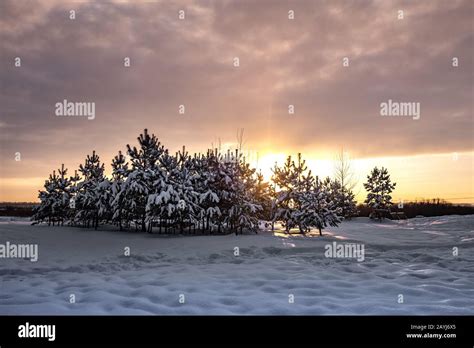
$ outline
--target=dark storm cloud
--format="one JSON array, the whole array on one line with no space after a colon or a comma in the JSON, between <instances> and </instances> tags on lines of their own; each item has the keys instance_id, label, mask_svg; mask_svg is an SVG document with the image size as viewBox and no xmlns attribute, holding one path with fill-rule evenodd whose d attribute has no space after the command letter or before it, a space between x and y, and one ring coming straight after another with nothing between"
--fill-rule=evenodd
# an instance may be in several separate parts
<instances>
[{"instance_id":1,"label":"dark storm cloud","mask_svg":"<svg viewBox=\"0 0 474 348\"><path fill-rule=\"evenodd\" d=\"M473 36L472 23L473 1L410 1L402 2L356 1L171 1L138 3L92 2L34 2L21 1L0 1L0 52L2 161L20 148L27 156L47 166L67 158L81 158L94 148L103 153L108 161L111 154L133 140L140 130L147 127L159 135L165 144L175 148L184 143L196 150L203 150L219 136L224 141L235 141L236 128L245 128L249 146L258 149L268 147L285 152L337 149L343 145L357 155L366 156L446 152L472 150ZM96 102L96 120L59 118L54 115L54 103L64 100ZM421 102L421 119L382 118L379 114L379 103L388 100ZM14 68L13 59L18 56L22 58L22 68ZM123 68L123 59L126 55L131 58L132 67ZM287 115L288 104L295 104L296 115ZM180 21L177 17L179 9L186 10L186 20ZM459 57L459 68L451 67L451 57ZM233 57L240 57L240 68L232 67ZM179 104L185 104L186 115L178 115ZM350 67L342 67L342 57L350 58ZM295 21L288 20L288 10L295 10ZM76 20L68 19L70 9L76 10ZM398 9L404 10L405 19L397 20ZM3 175L9 176L10 172L6 164Z\"/></svg>"}]
</instances>

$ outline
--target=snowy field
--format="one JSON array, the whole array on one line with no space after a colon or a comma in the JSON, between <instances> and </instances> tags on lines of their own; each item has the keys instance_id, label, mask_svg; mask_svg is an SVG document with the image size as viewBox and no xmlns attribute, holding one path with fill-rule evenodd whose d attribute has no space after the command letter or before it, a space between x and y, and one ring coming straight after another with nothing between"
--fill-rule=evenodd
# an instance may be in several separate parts
<instances>
[{"instance_id":1,"label":"snowy field","mask_svg":"<svg viewBox=\"0 0 474 348\"><path fill-rule=\"evenodd\" d=\"M28 222L5 218L0 219L0 243L38 243L39 261L0 258L0 314L300 314L304 315L337 314L380 314L384 315L409 314L474 314L474 215L411 219L407 221L372 222L364 217L342 223L339 228L329 228L323 236L286 236L264 232L257 235L197 236L163 236L140 233L65 227L30 226ZM365 259L360 262L353 258L325 258L325 245L334 243L358 243L364 245ZM131 256L123 256L125 247L130 247ZM76 303L69 303L71 293L75 295ZM234 247L239 247L240 255L234 256ZM458 248L459 256L453 256L453 247ZM180 303L180 294L184 295L184 303ZM399 295L403 295L403 303L399 303ZM294 295L294 304L289 298Z\"/></svg>"}]
</instances>

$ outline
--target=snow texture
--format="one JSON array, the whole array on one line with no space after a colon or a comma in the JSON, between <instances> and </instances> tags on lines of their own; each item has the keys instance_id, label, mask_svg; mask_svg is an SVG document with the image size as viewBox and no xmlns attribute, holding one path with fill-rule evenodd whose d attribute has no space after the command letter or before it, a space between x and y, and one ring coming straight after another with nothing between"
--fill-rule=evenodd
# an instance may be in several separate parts
<instances>
[{"instance_id":1,"label":"snow texture","mask_svg":"<svg viewBox=\"0 0 474 348\"><path fill-rule=\"evenodd\" d=\"M339 227L329 227L321 238L316 231L307 236L286 236L282 233L266 231L257 235L193 236L161 236L142 233L112 231L104 227L98 230L69 227L30 226L26 222L13 218L0 218L0 243L39 243L39 259L36 263L20 259L0 259L0 314L98 314L225 314L278 314L325 315L331 314L432 315L474 314L474 215L425 218L377 223L362 217L343 222ZM365 260L328 258L324 257L325 245L334 241L341 243L362 243L365 247ZM123 249L131 247L131 257L123 256ZM69 303L70 293L76 296L76 304ZM234 247L240 247L240 256L234 256ZM453 256L453 247L459 248L459 256ZM185 303L179 303L180 293L185 295ZM401 293L405 303L397 303ZM289 295L294 295L294 303L289 303Z\"/></svg>"}]
</instances>

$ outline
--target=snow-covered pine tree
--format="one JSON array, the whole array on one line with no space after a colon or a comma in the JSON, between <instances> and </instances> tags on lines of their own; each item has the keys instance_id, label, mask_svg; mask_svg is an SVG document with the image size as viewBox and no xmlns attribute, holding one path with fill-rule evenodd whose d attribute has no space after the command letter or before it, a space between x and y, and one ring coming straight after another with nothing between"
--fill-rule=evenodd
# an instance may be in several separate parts
<instances>
[{"instance_id":1,"label":"snow-covered pine tree","mask_svg":"<svg viewBox=\"0 0 474 348\"><path fill-rule=\"evenodd\" d=\"M83 181L78 184L75 204L77 212L76 217L79 221L82 221L83 225L88 227L92 226L97 229L101 217L101 213L103 213L102 198L104 188L103 186L106 179L104 176L105 165L100 162L99 156L93 151L92 155L87 155L84 165L80 165L79 170L83 177Z\"/></svg>"},{"instance_id":2,"label":"snow-covered pine tree","mask_svg":"<svg viewBox=\"0 0 474 348\"><path fill-rule=\"evenodd\" d=\"M62 226L65 220L68 220L70 213L70 203L71 193L70 191L71 179L67 177L67 168L64 167L64 163L58 170L57 187L57 194L56 201L53 207L54 212L55 211L58 218L58 226L60 222Z\"/></svg>"},{"instance_id":3,"label":"snow-covered pine tree","mask_svg":"<svg viewBox=\"0 0 474 348\"><path fill-rule=\"evenodd\" d=\"M76 212L77 214L75 202L76 204L76 198L78 190L78 183L80 182L81 178L78 173L76 169L74 172L74 176L70 176L70 187L69 191L70 195L69 200L69 207L68 211L69 215L68 218L70 222L71 225L75 225L76 221Z\"/></svg>"},{"instance_id":4,"label":"snow-covered pine tree","mask_svg":"<svg viewBox=\"0 0 474 348\"><path fill-rule=\"evenodd\" d=\"M58 169L58 175L55 170L45 182L44 186L45 190L39 192L40 205L34 210L34 213L32 219L36 224L48 220L48 225L57 223L62 225L65 221L69 219L70 213L69 202L71 194L70 191L71 180L67 176L67 170L62 163L62 167Z\"/></svg>"},{"instance_id":5,"label":"snow-covered pine tree","mask_svg":"<svg viewBox=\"0 0 474 348\"><path fill-rule=\"evenodd\" d=\"M199 213L197 214L199 218L198 228L202 230L211 230L211 228L217 226L218 232L221 232L222 224L221 219L222 213L220 207L223 204L219 201L222 196L220 189L219 160L216 153L212 150L208 150L207 153L197 156L194 161L194 167L199 176L196 182L196 188L199 195Z\"/></svg>"},{"instance_id":6,"label":"snow-covered pine tree","mask_svg":"<svg viewBox=\"0 0 474 348\"><path fill-rule=\"evenodd\" d=\"M40 204L34 209L34 213L32 219L34 222L34 224L39 223L46 221L48 222L48 225L54 224L55 218L53 207L56 205L57 197L58 177L55 170L53 173L49 175L49 179L45 180L44 186L44 190L40 190L38 197L40 200Z\"/></svg>"},{"instance_id":7,"label":"snow-covered pine tree","mask_svg":"<svg viewBox=\"0 0 474 348\"><path fill-rule=\"evenodd\" d=\"M292 161L291 156L288 156L286 161L283 167L279 167L276 163L272 171L273 171L272 180L275 184L274 199L274 204L272 220L273 223L280 221L285 228L285 230L288 234L293 225L294 204L295 196L294 189L292 183L294 182L292 168Z\"/></svg>"},{"instance_id":8,"label":"snow-covered pine tree","mask_svg":"<svg viewBox=\"0 0 474 348\"><path fill-rule=\"evenodd\" d=\"M299 216L302 211L302 205L304 202L304 197L308 195L311 189L312 175L310 170L305 176L307 169L305 160L302 157L301 153L298 153L297 162L293 163L293 169L295 173L295 181L294 185L295 191L295 199L294 201L295 211L293 215L294 224L299 228L301 234L305 232L305 231L310 229L312 225L308 225L308 229L305 227L304 219Z\"/></svg>"},{"instance_id":9,"label":"snow-covered pine tree","mask_svg":"<svg viewBox=\"0 0 474 348\"><path fill-rule=\"evenodd\" d=\"M215 149L218 163L217 170L214 174L216 186L216 191L219 198L219 207L222 214L216 222L220 228L222 225L227 227L231 231L237 233L238 229L237 217L236 216L238 213L236 205L237 205L237 172L236 155L238 151L237 149L235 154L229 150L223 155L218 152L218 149Z\"/></svg>"},{"instance_id":10,"label":"snow-covered pine tree","mask_svg":"<svg viewBox=\"0 0 474 348\"><path fill-rule=\"evenodd\" d=\"M102 181L100 181L97 187L98 203L98 213L99 223L108 223L112 219L111 194L111 183L109 179L104 176ZM94 227L97 228L98 224Z\"/></svg>"},{"instance_id":11,"label":"snow-covered pine tree","mask_svg":"<svg viewBox=\"0 0 474 348\"><path fill-rule=\"evenodd\" d=\"M293 228L298 226L298 222L295 215L299 209L301 193L301 176L306 170L305 161L301 158L301 154L298 154L298 161L296 164L289 155L283 167L276 165L273 169L273 173L272 180L275 184L276 188L275 193L275 209L274 207L272 222L281 221L287 233Z\"/></svg>"},{"instance_id":12,"label":"snow-covered pine tree","mask_svg":"<svg viewBox=\"0 0 474 348\"><path fill-rule=\"evenodd\" d=\"M271 226L272 233L274 231L276 219L275 220L277 209L278 211L277 202L278 204L277 188L272 175L272 179L269 184L269 195L271 203L269 219ZM275 172L275 168L272 168L272 171Z\"/></svg>"},{"instance_id":13,"label":"snow-covered pine tree","mask_svg":"<svg viewBox=\"0 0 474 348\"><path fill-rule=\"evenodd\" d=\"M371 217L375 216L375 210L390 210L390 207L392 204L391 200L392 198L390 194L394 189L397 183L392 183L387 169L383 167L379 170L376 166L367 177L367 181L364 185L364 187L368 193L365 203L373 209ZM382 218L384 216L379 216Z\"/></svg>"},{"instance_id":14,"label":"snow-covered pine tree","mask_svg":"<svg viewBox=\"0 0 474 348\"><path fill-rule=\"evenodd\" d=\"M302 201L299 214L301 214L305 225L306 226L318 228L320 236L322 236L322 230L328 226L336 227L342 221L341 210L334 198L333 186L331 180L328 178L321 180L317 177L309 184L311 185L309 190L305 190L302 196Z\"/></svg>"},{"instance_id":15,"label":"snow-covered pine tree","mask_svg":"<svg viewBox=\"0 0 474 348\"><path fill-rule=\"evenodd\" d=\"M118 225L120 230L123 230L123 225L128 223L128 213L127 207L125 203L125 193L122 189L125 181L129 173L128 163L125 157L120 150L117 155L113 158L111 166L112 166L112 178L110 190L110 206L112 215L111 220L113 223Z\"/></svg>"},{"instance_id":16,"label":"snow-covered pine tree","mask_svg":"<svg viewBox=\"0 0 474 348\"><path fill-rule=\"evenodd\" d=\"M180 232L183 233L187 226L190 232L191 227L198 223L200 210L199 203L199 194L196 189L198 176L194 171L193 164L184 146L183 145L182 151L175 153L176 164L172 171L170 171L170 182L172 183L175 194L172 197L170 204L174 204L174 210L172 215L170 215L176 222Z\"/></svg>"},{"instance_id":17,"label":"snow-covered pine tree","mask_svg":"<svg viewBox=\"0 0 474 348\"><path fill-rule=\"evenodd\" d=\"M272 190L270 184L264 180L263 174L260 172L256 174L256 179L255 186L251 189L253 199L256 203L262 207L262 208L257 214L258 219L265 221L270 221L272 217Z\"/></svg>"},{"instance_id":18,"label":"snow-covered pine tree","mask_svg":"<svg viewBox=\"0 0 474 348\"><path fill-rule=\"evenodd\" d=\"M122 188L124 193L127 207L130 213L129 218L134 221L136 227L141 226L141 231L147 231L146 221L156 214L156 210L160 210L157 198L163 191L167 189L165 179L166 174L161 169L159 165L159 161L165 150L154 134L150 136L146 128L143 133L137 139L139 143L139 148L131 146L127 143L127 153L130 158L131 166L131 170ZM152 201L149 195L154 195Z\"/></svg>"},{"instance_id":19,"label":"snow-covered pine tree","mask_svg":"<svg viewBox=\"0 0 474 348\"><path fill-rule=\"evenodd\" d=\"M168 149L163 149L154 166L145 172L145 177L149 182L146 187L148 187L148 196L145 210L146 214L146 222L148 225L148 231L151 232L153 224L159 223L160 234L164 225L166 234L170 228L176 227L175 212L178 200L177 193L171 179L172 174L177 170L177 161L176 157L170 155Z\"/></svg>"},{"instance_id":20,"label":"snow-covered pine tree","mask_svg":"<svg viewBox=\"0 0 474 348\"><path fill-rule=\"evenodd\" d=\"M230 150L224 155L220 154L217 149L209 150L207 158L210 172L209 175L211 179L208 184L208 190L206 194L207 199L211 200L210 206L206 206L205 219L206 229L211 233L215 230L221 232L223 228L228 229L235 232L237 227L235 219L231 211L235 201L236 178L235 159L234 155ZM214 203L217 201L217 205Z\"/></svg>"},{"instance_id":21,"label":"snow-covered pine tree","mask_svg":"<svg viewBox=\"0 0 474 348\"><path fill-rule=\"evenodd\" d=\"M257 177L255 174L255 169L250 167L249 163L246 162L244 158L237 149L235 155L227 163L230 168L231 177L232 181L231 186L230 205L228 218L230 223L235 229L236 234L239 230L241 234L244 229L257 232L258 228L258 213L264 208L259 204L255 194L255 190L257 183Z\"/></svg>"},{"instance_id":22,"label":"snow-covered pine tree","mask_svg":"<svg viewBox=\"0 0 474 348\"><path fill-rule=\"evenodd\" d=\"M297 189L295 195L295 199L297 208L294 213L293 217L295 225L299 228L299 232L303 234L310 231L314 224L314 215L318 213L315 207L316 199L313 191L314 181L315 180L310 170L306 175L303 171L300 173L297 181Z\"/></svg>"}]
</instances>

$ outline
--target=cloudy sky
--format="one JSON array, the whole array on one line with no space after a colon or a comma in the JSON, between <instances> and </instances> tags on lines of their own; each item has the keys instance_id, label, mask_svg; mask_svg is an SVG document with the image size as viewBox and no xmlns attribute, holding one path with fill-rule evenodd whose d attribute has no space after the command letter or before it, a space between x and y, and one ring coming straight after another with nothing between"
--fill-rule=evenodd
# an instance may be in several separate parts
<instances>
[{"instance_id":1,"label":"cloudy sky","mask_svg":"<svg viewBox=\"0 0 474 348\"><path fill-rule=\"evenodd\" d=\"M193 151L203 151L220 140L223 147L235 146L237 129L244 128L245 148L259 158L258 165L265 173L275 160L281 161L286 154L303 153L316 172L322 175L331 174L331 160L342 147L351 154L358 177L363 180L373 165L386 165L398 183L396 199L437 197L474 202L473 95L473 2L469 0L399 1L334 0L192 1L51 1L1 0L0 5L0 201L34 201L45 177L62 163L73 169L95 148L107 164L118 150L123 150L145 128L156 134L167 147L175 151L184 144ZM379 104L389 100L420 103L420 120L409 117L382 117ZM55 116L55 104L64 100L75 102L95 102L96 118ZM130 57L131 67L124 67L124 57ZM294 114L288 114L288 105L294 105ZM178 113L180 104L185 106L185 114ZM15 57L21 58L21 66L15 66ZM179 18L180 10L184 10L185 20ZM349 66L343 66L343 58L348 58ZM453 57L458 59L458 67L453 66ZM70 19L71 10L75 10L75 19ZM294 19L289 19L289 11L294 11Z\"/></svg>"}]
</instances>

